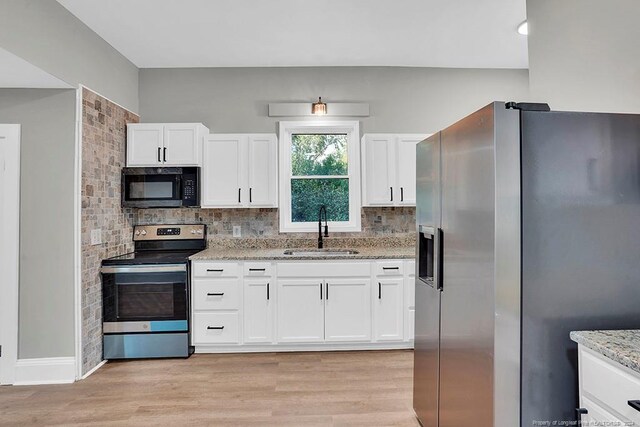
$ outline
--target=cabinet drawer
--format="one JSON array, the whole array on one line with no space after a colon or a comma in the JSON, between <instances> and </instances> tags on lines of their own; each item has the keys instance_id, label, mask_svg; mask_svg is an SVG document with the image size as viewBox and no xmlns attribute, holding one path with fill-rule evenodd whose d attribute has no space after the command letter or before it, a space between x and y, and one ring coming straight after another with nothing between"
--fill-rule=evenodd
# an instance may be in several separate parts
<instances>
[{"instance_id":1,"label":"cabinet drawer","mask_svg":"<svg viewBox=\"0 0 640 427\"><path fill-rule=\"evenodd\" d=\"M376 276L395 276L404 274L404 268L403 261L381 261L376 263Z\"/></svg>"},{"instance_id":2,"label":"cabinet drawer","mask_svg":"<svg viewBox=\"0 0 640 427\"><path fill-rule=\"evenodd\" d=\"M278 277L304 277L319 278L342 277L370 277L371 273L370 268L370 263L366 261L356 262L329 262L325 261L311 262L290 261L278 263Z\"/></svg>"},{"instance_id":3,"label":"cabinet drawer","mask_svg":"<svg viewBox=\"0 0 640 427\"><path fill-rule=\"evenodd\" d=\"M239 343L239 321L237 312L229 313L194 313L193 319L194 344Z\"/></svg>"},{"instance_id":4,"label":"cabinet drawer","mask_svg":"<svg viewBox=\"0 0 640 427\"><path fill-rule=\"evenodd\" d=\"M240 306L240 285L239 280L210 280L203 279L194 281L193 294L194 310L225 310L232 309L237 310Z\"/></svg>"},{"instance_id":5,"label":"cabinet drawer","mask_svg":"<svg viewBox=\"0 0 640 427\"><path fill-rule=\"evenodd\" d=\"M270 263L258 262L245 262L243 270L245 276L250 277L269 277L273 275L272 270L272 266Z\"/></svg>"},{"instance_id":6,"label":"cabinet drawer","mask_svg":"<svg viewBox=\"0 0 640 427\"><path fill-rule=\"evenodd\" d=\"M240 269L239 264L235 263L207 262L196 262L193 266L194 277L207 277L211 278L216 277L239 277Z\"/></svg>"},{"instance_id":7,"label":"cabinet drawer","mask_svg":"<svg viewBox=\"0 0 640 427\"><path fill-rule=\"evenodd\" d=\"M406 261L406 265L405 266L406 268L405 273L411 277L415 277L415 260L409 260L411 261Z\"/></svg>"},{"instance_id":8,"label":"cabinet drawer","mask_svg":"<svg viewBox=\"0 0 640 427\"><path fill-rule=\"evenodd\" d=\"M593 426L600 425L604 426L608 425L615 426L624 426L625 424L615 416L604 409L597 404L582 396L581 406L587 409L588 413L582 416L582 421L584 426L595 425Z\"/></svg>"},{"instance_id":9,"label":"cabinet drawer","mask_svg":"<svg viewBox=\"0 0 640 427\"><path fill-rule=\"evenodd\" d=\"M585 396L594 398L596 403L601 402L619 414L640 425L640 412L627 405L629 400L640 400L640 379L633 374L624 370L622 366L599 355L581 346L581 360L582 392Z\"/></svg>"}]
</instances>

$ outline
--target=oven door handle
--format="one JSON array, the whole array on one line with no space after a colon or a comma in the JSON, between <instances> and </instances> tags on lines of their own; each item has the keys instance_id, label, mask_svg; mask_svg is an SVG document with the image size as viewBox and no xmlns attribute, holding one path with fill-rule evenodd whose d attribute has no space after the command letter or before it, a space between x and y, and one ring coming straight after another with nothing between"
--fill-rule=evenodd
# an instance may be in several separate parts
<instances>
[{"instance_id":1,"label":"oven door handle","mask_svg":"<svg viewBox=\"0 0 640 427\"><path fill-rule=\"evenodd\" d=\"M130 266L104 266L99 270L103 274L132 273L153 273L176 272L186 272L187 268L186 264L169 264L165 265L152 265Z\"/></svg>"}]
</instances>

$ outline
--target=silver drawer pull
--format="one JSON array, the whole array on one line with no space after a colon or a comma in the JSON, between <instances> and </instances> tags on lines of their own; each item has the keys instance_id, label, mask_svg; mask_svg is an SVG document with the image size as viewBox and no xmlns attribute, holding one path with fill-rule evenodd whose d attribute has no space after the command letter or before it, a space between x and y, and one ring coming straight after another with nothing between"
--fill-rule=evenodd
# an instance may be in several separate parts
<instances>
[{"instance_id":1,"label":"silver drawer pull","mask_svg":"<svg viewBox=\"0 0 640 427\"><path fill-rule=\"evenodd\" d=\"M223 272L223 269L208 269L205 271L210 272Z\"/></svg>"},{"instance_id":2,"label":"silver drawer pull","mask_svg":"<svg viewBox=\"0 0 640 427\"><path fill-rule=\"evenodd\" d=\"M223 330L224 328L224 326L207 326L207 329L210 330Z\"/></svg>"},{"instance_id":3,"label":"silver drawer pull","mask_svg":"<svg viewBox=\"0 0 640 427\"><path fill-rule=\"evenodd\" d=\"M222 296L225 294L223 293L207 293L207 296Z\"/></svg>"}]
</instances>

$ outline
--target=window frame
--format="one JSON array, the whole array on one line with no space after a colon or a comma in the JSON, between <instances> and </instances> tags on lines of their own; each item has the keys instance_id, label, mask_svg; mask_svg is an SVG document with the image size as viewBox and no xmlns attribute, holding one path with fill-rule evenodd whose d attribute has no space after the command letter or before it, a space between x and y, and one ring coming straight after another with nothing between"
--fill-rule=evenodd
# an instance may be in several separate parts
<instances>
[{"instance_id":1,"label":"window frame","mask_svg":"<svg viewBox=\"0 0 640 427\"><path fill-rule=\"evenodd\" d=\"M281 233L314 232L318 231L316 222L295 223L291 219L291 182L292 178L291 149L291 139L293 134L317 133L322 134L347 134L347 142L348 170L344 178L348 178L349 186L349 221L328 221L329 232L361 232L361 185L360 162L360 134L358 121L280 121L279 126L279 227Z\"/></svg>"}]
</instances>

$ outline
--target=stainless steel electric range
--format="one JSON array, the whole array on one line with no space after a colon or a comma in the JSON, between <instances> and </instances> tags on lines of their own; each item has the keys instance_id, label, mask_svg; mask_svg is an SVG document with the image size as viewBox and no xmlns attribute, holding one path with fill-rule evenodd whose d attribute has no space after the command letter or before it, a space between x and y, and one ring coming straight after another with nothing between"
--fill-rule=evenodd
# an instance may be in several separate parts
<instances>
[{"instance_id":1,"label":"stainless steel electric range","mask_svg":"<svg viewBox=\"0 0 640 427\"><path fill-rule=\"evenodd\" d=\"M103 359L163 358L168 357L190 357L189 330L190 270L188 257L206 248L206 225L145 225L135 227L133 237L135 248L134 252L103 260L101 269L103 296Z\"/></svg>"}]
</instances>

